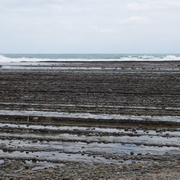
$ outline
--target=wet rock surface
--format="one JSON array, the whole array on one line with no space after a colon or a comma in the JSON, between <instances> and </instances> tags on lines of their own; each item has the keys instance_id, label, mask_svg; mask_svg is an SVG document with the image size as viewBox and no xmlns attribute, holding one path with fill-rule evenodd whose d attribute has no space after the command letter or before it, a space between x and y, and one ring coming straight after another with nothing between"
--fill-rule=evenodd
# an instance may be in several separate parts
<instances>
[{"instance_id":1,"label":"wet rock surface","mask_svg":"<svg viewBox=\"0 0 180 180\"><path fill-rule=\"evenodd\" d=\"M86 107L80 107L77 105L96 105L131 106L160 107L160 113L157 108L153 111L153 115L155 114L162 113L166 114L171 113L171 110L166 110L166 107L179 107L179 82L180 78L179 69L179 62L122 62L111 63L107 62L105 63L64 63L55 65L59 67L70 66L79 67L89 67L89 69L82 70L70 69L51 70L51 69L28 70L17 69L13 70L1 69L0 75L1 97L0 101L12 103L12 102L36 104L36 107L40 106L39 108L46 108L46 105L42 106L38 104L49 104L48 108L56 109L56 104L73 104L78 106L67 108L72 112L88 110ZM118 113L122 111L128 114L133 113L131 108L125 109L109 109L101 107L98 111L108 113L112 111L118 111ZM30 105L23 104L11 104L17 108L30 108ZM136 113L148 113L146 108L139 112L135 109ZM91 67L102 68L97 70L92 70ZM96 112L96 106L89 109ZM1 107L9 106L3 104ZM151 110L148 114L152 114Z\"/></svg>"},{"instance_id":2,"label":"wet rock surface","mask_svg":"<svg viewBox=\"0 0 180 180\"><path fill-rule=\"evenodd\" d=\"M168 179L172 176L174 180L179 178L180 146L180 123L179 119L180 101L180 75L179 62L124 62L88 63L69 62L53 64L47 62L46 69L42 69L40 66L34 70L32 66L28 65L29 69L23 70L23 67L12 69L0 68L0 174L2 179L120 179L154 179Z\"/></svg>"}]
</instances>

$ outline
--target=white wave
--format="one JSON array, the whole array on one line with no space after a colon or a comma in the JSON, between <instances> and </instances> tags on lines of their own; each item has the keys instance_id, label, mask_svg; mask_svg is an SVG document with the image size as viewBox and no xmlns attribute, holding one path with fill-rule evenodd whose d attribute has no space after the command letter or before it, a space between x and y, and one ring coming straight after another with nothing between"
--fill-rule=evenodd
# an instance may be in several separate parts
<instances>
[{"instance_id":1,"label":"white wave","mask_svg":"<svg viewBox=\"0 0 180 180\"><path fill-rule=\"evenodd\" d=\"M122 57L118 60L123 61L175 61L180 60L180 56L171 55L161 56L156 56L144 55L142 56L138 56L136 57L132 56Z\"/></svg>"},{"instance_id":2,"label":"white wave","mask_svg":"<svg viewBox=\"0 0 180 180\"><path fill-rule=\"evenodd\" d=\"M9 63L20 62L40 62L45 61L43 62L52 61L61 61L63 62L70 61L74 62L72 61L95 61L93 62L100 61L176 61L180 60L180 56L174 55L157 56L149 55L130 56L121 56L118 58L98 58L100 59L92 58L61 58L57 59L49 58L30 58L24 57L16 58L12 58L1 55L0 56L0 63L6 63L11 62Z\"/></svg>"}]
</instances>

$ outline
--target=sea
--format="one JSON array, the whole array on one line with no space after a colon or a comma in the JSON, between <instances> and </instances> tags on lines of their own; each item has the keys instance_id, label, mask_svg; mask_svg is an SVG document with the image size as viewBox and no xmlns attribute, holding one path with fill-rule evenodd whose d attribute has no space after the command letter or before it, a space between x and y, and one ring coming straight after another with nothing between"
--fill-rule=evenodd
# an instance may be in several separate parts
<instances>
[{"instance_id":1,"label":"sea","mask_svg":"<svg viewBox=\"0 0 180 180\"><path fill-rule=\"evenodd\" d=\"M0 66L2 63L13 62L42 62L49 61L47 62L56 61L180 61L180 54L0 54Z\"/></svg>"}]
</instances>

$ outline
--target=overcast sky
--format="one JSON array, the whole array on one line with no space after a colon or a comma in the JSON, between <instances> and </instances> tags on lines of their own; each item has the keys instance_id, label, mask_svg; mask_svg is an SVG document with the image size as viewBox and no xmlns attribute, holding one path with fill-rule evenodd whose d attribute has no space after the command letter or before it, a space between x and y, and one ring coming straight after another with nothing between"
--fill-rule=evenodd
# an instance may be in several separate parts
<instances>
[{"instance_id":1,"label":"overcast sky","mask_svg":"<svg viewBox=\"0 0 180 180\"><path fill-rule=\"evenodd\" d=\"M180 0L0 0L0 53L180 53Z\"/></svg>"}]
</instances>

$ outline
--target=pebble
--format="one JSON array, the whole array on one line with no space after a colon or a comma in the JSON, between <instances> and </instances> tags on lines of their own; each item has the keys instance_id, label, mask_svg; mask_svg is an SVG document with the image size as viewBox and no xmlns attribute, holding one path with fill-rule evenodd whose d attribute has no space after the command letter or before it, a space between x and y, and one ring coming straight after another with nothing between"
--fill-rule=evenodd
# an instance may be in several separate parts
<instances>
[{"instance_id":1,"label":"pebble","mask_svg":"<svg viewBox=\"0 0 180 180\"><path fill-rule=\"evenodd\" d=\"M22 179L26 179L25 177L28 177L32 179L58 179L62 180L73 179L77 180L80 179L119 179L149 179L170 179L177 180L180 176L178 162L174 163L170 161L168 162L155 163L147 162L146 163L138 162L136 164L136 161L128 164L124 164L121 166L117 164L95 163L87 163L67 162L62 166L57 166L36 170L32 170L31 166L26 164L22 161L13 161L9 160L11 161L6 161L2 164L0 164L0 174L2 180L7 179L13 179L14 173L18 177L23 177Z\"/></svg>"}]
</instances>

